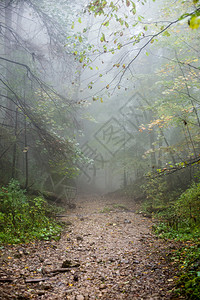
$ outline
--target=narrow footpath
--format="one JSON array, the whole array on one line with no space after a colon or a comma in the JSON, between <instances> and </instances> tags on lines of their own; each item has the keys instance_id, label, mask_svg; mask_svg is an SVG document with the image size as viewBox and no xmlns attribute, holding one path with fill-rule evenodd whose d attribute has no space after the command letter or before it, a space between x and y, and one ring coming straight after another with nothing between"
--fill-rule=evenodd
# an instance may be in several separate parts
<instances>
[{"instance_id":1,"label":"narrow footpath","mask_svg":"<svg viewBox=\"0 0 200 300\"><path fill-rule=\"evenodd\" d=\"M126 299L132 300L137 299L150 299L154 300L163 299L181 299L171 297L176 275L176 267L170 261L170 257L177 248L177 244L159 239L152 234L152 220L136 213L136 204L131 200L93 196L83 196L77 199L76 208L59 217L62 221L66 223L66 227L59 241L39 241L21 245L9 245L0 249L0 276L2 280L0 284L0 299L16 299L20 300L35 299L61 300L65 299L76 300L99 299L111 299L115 300Z\"/></svg>"}]
</instances>

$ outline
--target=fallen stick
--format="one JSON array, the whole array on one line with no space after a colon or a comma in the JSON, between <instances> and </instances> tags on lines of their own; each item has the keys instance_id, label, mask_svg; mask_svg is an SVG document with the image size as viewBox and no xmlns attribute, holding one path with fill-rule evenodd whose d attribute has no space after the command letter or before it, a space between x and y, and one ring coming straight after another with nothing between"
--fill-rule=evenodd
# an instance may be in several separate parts
<instances>
[{"instance_id":1,"label":"fallen stick","mask_svg":"<svg viewBox=\"0 0 200 300\"><path fill-rule=\"evenodd\" d=\"M27 278L26 280L25 278L25 283L36 283L41 281L45 281L49 279L50 278Z\"/></svg>"},{"instance_id":2,"label":"fallen stick","mask_svg":"<svg viewBox=\"0 0 200 300\"><path fill-rule=\"evenodd\" d=\"M57 273L58 272L59 273L68 272L72 270L69 268L57 268L59 269L55 269L48 272L51 273Z\"/></svg>"},{"instance_id":3,"label":"fallen stick","mask_svg":"<svg viewBox=\"0 0 200 300\"><path fill-rule=\"evenodd\" d=\"M0 282L13 282L14 279L10 278L0 278Z\"/></svg>"}]
</instances>

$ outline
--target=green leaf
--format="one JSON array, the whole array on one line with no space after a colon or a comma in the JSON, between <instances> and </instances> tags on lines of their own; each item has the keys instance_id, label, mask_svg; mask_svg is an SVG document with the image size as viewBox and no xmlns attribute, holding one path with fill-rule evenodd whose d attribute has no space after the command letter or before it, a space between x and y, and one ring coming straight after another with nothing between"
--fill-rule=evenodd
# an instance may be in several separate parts
<instances>
[{"instance_id":1,"label":"green leaf","mask_svg":"<svg viewBox=\"0 0 200 300\"><path fill-rule=\"evenodd\" d=\"M128 29L129 28L129 24L125 21L125 25Z\"/></svg>"},{"instance_id":2,"label":"green leaf","mask_svg":"<svg viewBox=\"0 0 200 300\"><path fill-rule=\"evenodd\" d=\"M80 23L82 23L81 18L79 16L78 21Z\"/></svg>"},{"instance_id":3,"label":"green leaf","mask_svg":"<svg viewBox=\"0 0 200 300\"><path fill-rule=\"evenodd\" d=\"M117 48L120 49L121 49L122 45L121 43L118 43Z\"/></svg>"},{"instance_id":4,"label":"green leaf","mask_svg":"<svg viewBox=\"0 0 200 300\"><path fill-rule=\"evenodd\" d=\"M79 39L78 37L80 44L83 40L81 36L79 36Z\"/></svg>"},{"instance_id":5,"label":"green leaf","mask_svg":"<svg viewBox=\"0 0 200 300\"><path fill-rule=\"evenodd\" d=\"M170 35L170 34L167 30L163 32L163 36L165 36L169 37Z\"/></svg>"},{"instance_id":6,"label":"green leaf","mask_svg":"<svg viewBox=\"0 0 200 300\"><path fill-rule=\"evenodd\" d=\"M135 10L136 8L136 6L134 2L132 1L131 0L132 6Z\"/></svg>"},{"instance_id":7,"label":"green leaf","mask_svg":"<svg viewBox=\"0 0 200 300\"><path fill-rule=\"evenodd\" d=\"M186 14L181 15L181 17L179 17L179 20L182 20L191 14L187 13L184 13Z\"/></svg>"},{"instance_id":8,"label":"green leaf","mask_svg":"<svg viewBox=\"0 0 200 300\"><path fill-rule=\"evenodd\" d=\"M119 19L118 20L122 26L124 23L124 22L121 18Z\"/></svg>"},{"instance_id":9,"label":"green leaf","mask_svg":"<svg viewBox=\"0 0 200 300\"><path fill-rule=\"evenodd\" d=\"M109 21L107 21L102 24L102 25L108 27L109 25Z\"/></svg>"},{"instance_id":10,"label":"green leaf","mask_svg":"<svg viewBox=\"0 0 200 300\"><path fill-rule=\"evenodd\" d=\"M103 32L102 35L100 39L101 42L105 42L106 41L105 38L105 34Z\"/></svg>"},{"instance_id":11,"label":"green leaf","mask_svg":"<svg viewBox=\"0 0 200 300\"><path fill-rule=\"evenodd\" d=\"M134 16L136 13L136 9L134 7L131 11Z\"/></svg>"}]
</instances>

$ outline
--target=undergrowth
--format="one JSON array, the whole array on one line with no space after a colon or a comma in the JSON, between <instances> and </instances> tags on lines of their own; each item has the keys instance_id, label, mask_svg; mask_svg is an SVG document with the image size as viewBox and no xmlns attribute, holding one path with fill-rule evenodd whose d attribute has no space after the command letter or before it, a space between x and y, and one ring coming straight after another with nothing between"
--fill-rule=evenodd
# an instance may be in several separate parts
<instances>
[{"instance_id":1,"label":"undergrowth","mask_svg":"<svg viewBox=\"0 0 200 300\"><path fill-rule=\"evenodd\" d=\"M192 243L192 241L187 241L185 245L175 252L173 257L171 259L175 261L177 261L178 259L180 269L179 276L179 277L176 283L175 294L184 296L185 299L200 299L200 242L198 243Z\"/></svg>"},{"instance_id":2,"label":"undergrowth","mask_svg":"<svg viewBox=\"0 0 200 300\"><path fill-rule=\"evenodd\" d=\"M167 189L165 181L160 182L154 180L154 182L149 182L148 187L146 191L147 195L147 199L143 206L143 211L149 212L156 221L155 225L153 227L155 234L162 238L174 240L182 242L180 248L174 251L171 260L178 264L179 272L175 290L175 295L180 295L186 299L200 299L200 183L194 183L185 191L179 194L179 192L171 194ZM156 190L158 191L156 195Z\"/></svg>"},{"instance_id":3,"label":"undergrowth","mask_svg":"<svg viewBox=\"0 0 200 300\"><path fill-rule=\"evenodd\" d=\"M61 225L54 221L52 217L53 215L54 208L47 203L42 197L29 198L25 193L25 191L21 189L19 183L15 180L12 179L9 184L5 187L1 187L0 192L0 243L7 243L14 244L28 241L34 239L42 239L46 240L53 239L60 239Z\"/></svg>"}]
</instances>

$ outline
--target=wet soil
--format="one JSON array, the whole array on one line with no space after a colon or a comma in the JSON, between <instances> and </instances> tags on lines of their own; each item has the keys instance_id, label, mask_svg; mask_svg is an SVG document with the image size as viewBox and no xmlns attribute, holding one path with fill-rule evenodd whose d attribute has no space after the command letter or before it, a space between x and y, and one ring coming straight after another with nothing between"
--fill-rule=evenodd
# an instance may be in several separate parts
<instances>
[{"instance_id":1,"label":"wet soil","mask_svg":"<svg viewBox=\"0 0 200 300\"><path fill-rule=\"evenodd\" d=\"M178 245L174 242L165 241L156 237L152 232L153 221L135 212L138 208L134 201L114 197L82 196L77 199L76 209L66 211L64 215L58 217L67 225L59 241L38 241L21 245L7 245L0 250L0 259L1 263L0 272L0 299L47 299L51 300L60 299L82 300L93 299L127 299L131 300L138 299L179 299L172 296L173 287L176 280L176 266L170 261L170 257L176 249Z\"/></svg>"}]
</instances>

